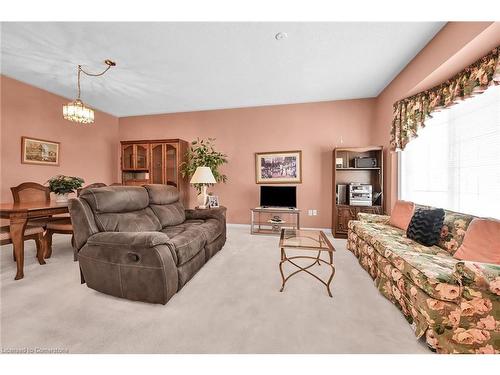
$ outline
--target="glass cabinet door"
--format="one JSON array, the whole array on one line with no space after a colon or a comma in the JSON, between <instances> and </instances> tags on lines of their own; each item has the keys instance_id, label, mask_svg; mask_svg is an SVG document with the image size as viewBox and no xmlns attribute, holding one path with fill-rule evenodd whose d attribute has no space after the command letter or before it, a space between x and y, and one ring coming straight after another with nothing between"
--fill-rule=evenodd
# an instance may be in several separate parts
<instances>
[{"instance_id":1,"label":"glass cabinet door","mask_svg":"<svg viewBox=\"0 0 500 375\"><path fill-rule=\"evenodd\" d=\"M151 171L150 169L151 176L151 183L156 184L163 184L163 167L164 163L163 158L163 154L164 144L151 144Z\"/></svg>"},{"instance_id":2,"label":"glass cabinet door","mask_svg":"<svg viewBox=\"0 0 500 375\"><path fill-rule=\"evenodd\" d=\"M138 169L147 169L148 167L148 145L146 144L137 144L136 147L136 164L135 168Z\"/></svg>"},{"instance_id":3,"label":"glass cabinet door","mask_svg":"<svg viewBox=\"0 0 500 375\"><path fill-rule=\"evenodd\" d=\"M177 187L178 185L177 177L178 173L177 168L177 144L166 144L165 155L165 163L166 179L165 184Z\"/></svg>"},{"instance_id":4,"label":"glass cabinet door","mask_svg":"<svg viewBox=\"0 0 500 375\"><path fill-rule=\"evenodd\" d=\"M122 169L126 170L130 170L134 168L133 158L134 160L133 152L133 148L134 148L132 144L128 145L123 145L122 148Z\"/></svg>"}]
</instances>

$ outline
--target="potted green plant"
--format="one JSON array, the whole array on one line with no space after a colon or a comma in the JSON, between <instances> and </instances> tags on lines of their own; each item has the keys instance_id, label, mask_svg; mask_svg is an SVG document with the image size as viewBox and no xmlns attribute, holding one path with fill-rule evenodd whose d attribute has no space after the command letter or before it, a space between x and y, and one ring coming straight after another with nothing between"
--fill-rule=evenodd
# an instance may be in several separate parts
<instances>
[{"instance_id":1,"label":"potted green plant","mask_svg":"<svg viewBox=\"0 0 500 375\"><path fill-rule=\"evenodd\" d=\"M191 142L190 146L185 156L187 160L181 163L180 169L182 176L191 179L198 167L209 167L217 183L225 183L227 180L227 176L219 171L219 169L222 165L227 163L227 155L220 152L216 151L214 146L215 138L201 139L197 138L197 140ZM198 193L200 194L205 184L193 184Z\"/></svg>"},{"instance_id":2,"label":"potted green plant","mask_svg":"<svg viewBox=\"0 0 500 375\"><path fill-rule=\"evenodd\" d=\"M51 178L47 181L50 191L56 193L56 202L62 203L66 203L68 200L68 194L83 186L84 181L82 178L78 177L58 175Z\"/></svg>"}]
</instances>

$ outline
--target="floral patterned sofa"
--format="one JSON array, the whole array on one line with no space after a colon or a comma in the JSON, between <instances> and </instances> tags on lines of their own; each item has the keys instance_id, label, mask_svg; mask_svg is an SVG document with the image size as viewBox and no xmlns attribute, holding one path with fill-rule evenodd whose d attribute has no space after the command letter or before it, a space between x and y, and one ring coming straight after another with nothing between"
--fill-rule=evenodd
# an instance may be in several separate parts
<instances>
[{"instance_id":1,"label":"floral patterned sofa","mask_svg":"<svg viewBox=\"0 0 500 375\"><path fill-rule=\"evenodd\" d=\"M389 216L360 213L357 220L349 221L347 247L358 258L361 265L372 277L378 290L401 310L418 338L425 335L428 346L440 353L500 353L500 265L462 261L452 257L462 242L468 226L474 217L467 215L446 211L440 242L437 246L425 247L406 237L405 231L389 225Z\"/></svg>"}]
</instances>

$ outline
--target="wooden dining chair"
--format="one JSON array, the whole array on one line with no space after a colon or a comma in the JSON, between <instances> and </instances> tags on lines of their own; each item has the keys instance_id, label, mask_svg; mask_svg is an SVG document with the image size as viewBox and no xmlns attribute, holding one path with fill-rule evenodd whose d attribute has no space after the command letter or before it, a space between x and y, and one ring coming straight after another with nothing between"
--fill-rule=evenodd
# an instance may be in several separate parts
<instances>
[{"instance_id":1,"label":"wooden dining chair","mask_svg":"<svg viewBox=\"0 0 500 375\"><path fill-rule=\"evenodd\" d=\"M98 183L93 183L86 186L82 188L77 189L77 196L80 196L81 192L86 189L93 188L97 188L104 187L108 186L104 183L100 183L100 182Z\"/></svg>"},{"instance_id":2,"label":"wooden dining chair","mask_svg":"<svg viewBox=\"0 0 500 375\"><path fill-rule=\"evenodd\" d=\"M49 187L33 182L26 182L14 187L11 187L11 191L13 196L14 203L24 203L44 201L50 201L50 191Z\"/></svg>"},{"instance_id":3,"label":"wooden dining chair","mask_svg":"<svg viewBox=\"0 0 500 375\"><path fill-rule=\"evenodd\" d=\"M11 188L14 203L25 203L45 201L50 201L50 191L49 187L33 182L26 182ZM50 218L39 218L35 219L30 219L27 224L43 226L44 229Z\"/></svg>"},{"instance_id":4,"label":"wooden dining chair","mask_svg":"<svg viewBox=\"0 0 500 375\"><path fill-rule=\"evenodd\" d=\"M69 234L73 235L73 230L70 217L68 216L64 216L58 217L54 216L36 221L29 221L29 223L43 225L45 230L44 239L44 258L50 258L52 251L52 236L54 233L63 234ZM26 182L11 188L13 198L15 203L33 202L40 201L50 201L50 189L46 186L33 182ZM71 242L73 245L73 237L72 235Z\"/></svg>"},{"instance_id":5,"label":"wooden dining chair","mask_svg":"<svg viewBox=\"0 0 500 375\"><path fill-rule=\"evenodd\" d=\"M40 265L45 264L44 257L45 251L44 228L38 225L33 225L27 224L24 234L24 241L29 240L34 240L36 245L36 256ZM12 243L9 226L0 226L0 245L4 245ZM14 261L16 261L16 257L14 251L13 254Z\"/></svg>"}]
</instances>

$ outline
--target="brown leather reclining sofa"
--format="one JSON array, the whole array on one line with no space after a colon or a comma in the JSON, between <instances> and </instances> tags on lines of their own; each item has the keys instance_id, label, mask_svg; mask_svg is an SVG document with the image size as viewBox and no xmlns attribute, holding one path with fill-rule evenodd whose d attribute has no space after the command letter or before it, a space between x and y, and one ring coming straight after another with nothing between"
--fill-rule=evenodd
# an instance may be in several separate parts
<instances>
[{"instance_id":1,"label":"brown leather reclining sofa","mask_svg":"<svg viewBox=\"0 0 500 375\"><path fill-rule=\"evenodd\" d=\"M166 185L147 185L143 187L129 186L115 186L85 189L78 198L70 200L69 209L74 230L74 244L78 257L82 280L88 287L107 294L132 300L164 304L193 277L196 272L216 253L222 248L226 240L225 207L203 210L186 210L180 201L177 189Z\"/></svg>"}]
</instances>

